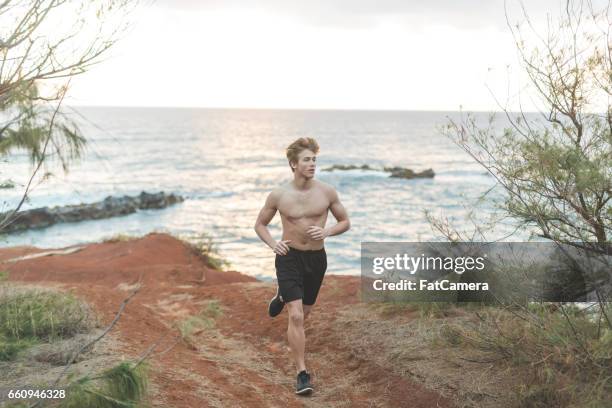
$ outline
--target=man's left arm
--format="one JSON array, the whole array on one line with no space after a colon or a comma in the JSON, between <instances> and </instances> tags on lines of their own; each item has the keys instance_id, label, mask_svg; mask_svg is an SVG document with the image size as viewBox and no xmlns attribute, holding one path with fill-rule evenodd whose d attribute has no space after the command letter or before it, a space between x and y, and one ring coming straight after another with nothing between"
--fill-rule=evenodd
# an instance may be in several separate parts
<instances>
[{"instance_id":1,"label":"man's left arm","mask_svg":"<svg viewBox=\"0 0 612 408\"><path fill-rule=\"evenodd\" d=\"M350 229L350 221L346 210L340 200L336 191L332 190L330 209L331 212L337 221L337 223L329 228L325 228L326 232L324 235L329 236L333 236L342 234Z\"/></svg>"},{"instance_id":2,"label":"man's left arm","mask_svg":"<svg viewBox=\"0 0 612 408\"><path fill-rule=\"evenodd\" d=\"M315 226L310 226L307 232L312 238L318 240L323 240L329 236L333 236L341 234L349 230L350 228L350 221L346 210L340 201L337 192L333 189L329 192L330 204L330 210L337 221L336 225L326 228L322 228Z\"/></svg>"}]
</instances>

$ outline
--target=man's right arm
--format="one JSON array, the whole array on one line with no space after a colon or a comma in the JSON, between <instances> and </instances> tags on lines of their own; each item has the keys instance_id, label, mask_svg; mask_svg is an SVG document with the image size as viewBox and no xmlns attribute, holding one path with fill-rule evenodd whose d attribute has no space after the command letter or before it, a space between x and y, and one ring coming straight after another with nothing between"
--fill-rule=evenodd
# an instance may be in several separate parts
<instances>
[{"instance_id":1,"label":"man's right arm","mask_svg":"<svg viewBox=\"0 0 612 408\"><path fill-rule=\"evenodd\" d=\"M280 241L276 242L271 235L267 227L267 226L273 218L277 210L278 201L280 194L276 191L269 194L263 207L260 211L255 224L254 229L260 239L264 242L276 253L281 255L285 255L289 249L287 243L291 241Z\"/></svg>"}]
</instances>

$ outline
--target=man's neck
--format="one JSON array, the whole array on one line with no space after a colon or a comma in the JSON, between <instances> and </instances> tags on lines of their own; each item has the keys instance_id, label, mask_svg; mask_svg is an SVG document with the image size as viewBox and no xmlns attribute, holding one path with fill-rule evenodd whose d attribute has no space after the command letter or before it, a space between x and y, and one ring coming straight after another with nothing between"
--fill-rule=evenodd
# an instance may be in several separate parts
<instances>
[{"instance_id":1,"label":"man's neck","mask_svg":"<svg viewBox=\"0 0 612 408\"><path fill-rule=\"evenodd\" d=\"M312 178L308 179L301 176L295 175L294 178L293 182L293 186L298 190L307 190L311 188L314 183L314 179Z\"/></svg>"}]
</instances>

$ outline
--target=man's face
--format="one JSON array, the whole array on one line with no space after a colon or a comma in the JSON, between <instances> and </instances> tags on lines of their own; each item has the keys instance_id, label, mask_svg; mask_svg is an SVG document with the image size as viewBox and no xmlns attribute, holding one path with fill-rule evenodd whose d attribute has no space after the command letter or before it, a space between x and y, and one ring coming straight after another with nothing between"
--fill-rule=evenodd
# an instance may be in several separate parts
<instances>
[{"instance_id":1,"label":"man's face","mask_svg":"<svg viewBox=\"0 0 612 408\"><path fill-rule=\"evenodd\" d=\"M316 163L316 157L315 153L307 149L299 153L297 163L292 164L294 165L295 172L301 175L306 178L313 178L315 173Z\"/></svg>"}]
</instances>

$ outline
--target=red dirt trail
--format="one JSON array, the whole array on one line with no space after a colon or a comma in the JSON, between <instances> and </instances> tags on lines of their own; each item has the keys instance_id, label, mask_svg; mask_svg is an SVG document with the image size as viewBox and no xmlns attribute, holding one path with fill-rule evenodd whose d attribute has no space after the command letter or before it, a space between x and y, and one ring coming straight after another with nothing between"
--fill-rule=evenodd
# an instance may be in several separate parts
<instances>
[{"instance_id":1,"label":"red dirt trail","mask_svg":"<svg viewBox=\"0 0 612 408\"><path fill-rule=\"evenodd\" d=\"M389 368L376 365L367 355L354 355L346 345L352 340L344 335L337 314L359 301L359 279L355 277L327 276L314 309L306 322L307 364L313 376L315 392L311 397L299 397L294 394L295 372L286 347L287 313L273 319L267 317L267 304L276 287L235 271L223 272L213 269L191 248L170 235L154 233L139 239L91 244L76 253L41 257L12 262L6 260L42 251L31 247L0 249L0 270L9 271L9 280L64 287L93 306L106 326L113 319L121 303L140 282L142 288L131 300L113 331L120 337L126 358L137 358L155 344L150 356L151 404L157 407L452 407L452 403L438 394L409 379L393 374ZM197 328L190 336L182 339L177 328L180 322L204 310L214 301L221 311L210 326Z\"/></svg>"}]
</instances>

